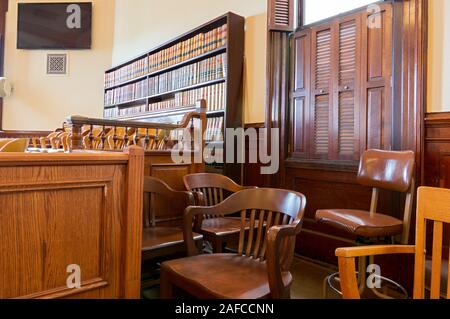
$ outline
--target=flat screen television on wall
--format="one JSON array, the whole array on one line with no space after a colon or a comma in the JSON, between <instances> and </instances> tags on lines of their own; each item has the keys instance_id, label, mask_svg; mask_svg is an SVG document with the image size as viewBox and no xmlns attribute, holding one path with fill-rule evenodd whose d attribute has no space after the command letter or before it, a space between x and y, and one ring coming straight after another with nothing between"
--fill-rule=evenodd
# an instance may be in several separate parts
<instances>
[{"instance_id":1,"label":"flat screen television on wall","mask_svg":"<svg viewBox=\"0 0 450 319\"><path fill-rule=\"evenodd\" d=\"M70 49L91 49L92 9L92 3L87 2L81 3L79 2L69 3L18 3L18 26L17 49L59 49L63 50Z\"/></svg>"}]
</instances>

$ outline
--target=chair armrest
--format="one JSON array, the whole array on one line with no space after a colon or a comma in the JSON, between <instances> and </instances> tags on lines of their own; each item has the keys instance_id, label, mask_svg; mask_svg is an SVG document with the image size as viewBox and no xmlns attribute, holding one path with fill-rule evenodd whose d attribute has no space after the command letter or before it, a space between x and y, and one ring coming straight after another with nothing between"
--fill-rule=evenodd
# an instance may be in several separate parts
<instances>
[{"instance_id":1,"label":"chair armrest","mask_svg":"<svg viewBox=\"0 0 450 319\"><path fill-rule=\"evenodd\" d=\"M295 245L295 237L300 231L302 223L298 222L290 225L274 226L269 229L267 235L267 265L269 284L271 294L271 298L280 299L290 297L289 289L286 289L286 285L283 281L283 276L281 272L288 271L292 263Z\"/></svg>"},{"instance_id":2,"label":"chair armrest","mask_svg":"<svg viewBox=\"0 0 450 319\"><path fill-rule=\"evenodd\" d=\"M365 246L345 248L337 248L335 254L337 257L350 258L381 255L398 254L415 254L415 246L401 245L380 245L378 246Z\"/></svg>"},{"instance_id":3,"label":"chair armrest","mask_svg":"<svg viewBox=\"0 0 450 319\"><path fill-rule=\"evenodd\" d=\"M339 275L342 292L344 299L360 299L360 295L356 276L355 257L362 257L379 255L400 254L414 254L416 251L415 246L393 245L383 245L381 246L368 246L345 248L339 248L335 251L338 258L339 268Z\"/></svg>"}]
</instances>

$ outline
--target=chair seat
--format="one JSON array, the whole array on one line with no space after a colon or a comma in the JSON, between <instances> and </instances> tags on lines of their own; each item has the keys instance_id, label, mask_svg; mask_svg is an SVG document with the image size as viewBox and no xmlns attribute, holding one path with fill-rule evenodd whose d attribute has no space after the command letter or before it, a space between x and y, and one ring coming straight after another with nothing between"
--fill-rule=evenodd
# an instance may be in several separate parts
<instances>
[{"instance_id":1,"label":"chair seat","mask_svg":"<svg viewBox=\"0 0 450 319\"><path fill-rule=\"evenodd\" d=\"M327 210L318 210L316 213L316 220L320 223L326 224L343 230L358 236L369 238L374 237L393 236L401 234L403 229L403 223L402 221L390 216L382 214L375 214L371 217L369 211L356 210L334 209Z\"/></svg>"},{"instance_id":2,"label":"chair seat","mask_svg":"<svg viewBox=\"0 0 450 319\"><path fill-rule=\"evenodd\" d=\"M170 246L181 245L184 243L183 235L183 231L181 228L171 227L151 227L143 230L142 237L142 251L150 251L170 247ZM202 240L203 236L201 234L193 233L195 241Z\"/></svg>"},{"instance_id":3,"label":"chair seat","mask_svg":"<svg viewBox=\"0 0 450 319\"><path fill-rule=\"evenodd\" d=\"M217 218L204 219L202 223L201 231L206 234L218 236L226 236L234 234L239 234L241 229L241 217L215 217ZM250 228L250 221L246 220L245 224L245 228L248 229ZM258 227L258 221L255 221L255 227Z\"/></svg>"},{"instance_id":4,"label":"chair seat","mask_svg":"<svg viewBox=\"0 0 450 319\"><path fill-rule=\"evenodd\" d=\"M233 254L213 254L209 255L202 255L169 261L162 264L162 271L168 275L173 283L181 282L186 283L181 288L195 293L195 295L204 298L243 299L258 299L270 297L270 290L268 282L268 276L266 263L255 259ZM283 272L283 280L287 287L292 283L292 277L290 272Z\"/></svg>"}]
</instances>

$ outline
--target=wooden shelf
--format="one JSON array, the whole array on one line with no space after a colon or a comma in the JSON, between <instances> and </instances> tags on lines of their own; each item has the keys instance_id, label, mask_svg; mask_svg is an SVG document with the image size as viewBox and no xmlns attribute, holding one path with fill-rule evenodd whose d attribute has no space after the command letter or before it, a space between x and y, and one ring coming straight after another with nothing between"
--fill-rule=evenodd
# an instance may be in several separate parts
<instances>
[{"instance_id":1,"label":"wooden shelf","mask_svg":"<svg viewBox=\"0 0 450 319\"><path fill-rule=\"evenodd\" d=\"M110 87L105 88L105 92L111 90L137 82L149 78L165 73L169 72L174 70L194 63L226 52L226 46L223 46L197 56L190 59L186 60L165 68L145 74L140 76L120 83Z\"/></svg>"},{"instance_id":2,"label":"wooden shelf","mask_svg":"<svg viewBox=\"0 0 450 319\"><path fill-rule=\"evenodd\" d=\"M179 43L193 38L199 34L214 30L226 24L227 26L226 43L222 46L175 64L120 83L116 85L104 88L104 93L112 94L111 90L154 77L222 54L226 55L227 66L226 77L193 85L115 104L103 107L106 110L110 110L109 114L114 113L113 107L119 110L129 107L145 105L147 110L150 104L173 100L176 93L191 91L205 87L221 84L220 91L224 96L218 96L219 87L215 87L212 94L217 94L211 101L223 99L223 110L213 110L206 112L209 119L223 117L223 128L232 127L244 127L243 118L243 107L242 103L243 89L245 18L229 12L206 23L128 61L109 69L106 73L116 71L123 67L174 46ZM175 121L184 114L193 110L193 106L188 106L129 114L113 117L118 120L159 121ZM227 164L213 164L208 166L220 167L220 172L240 183L242 182L243 168L242 164L225 163ZM224 158L226 158L226 146L227 142L224 135L225 140L209 142L212 146L223 147ZM208 108L221 107L216 104ZM204 95L197 98L204 98L208 100Z\"/></svg>"},{"instance_id":3,"label":"wooden shelf","mask_svg":"<svg viewBox=\"0 0 450 319\"><path fill-rule=\"evenodd\" d=\"M186 87L157 94L128 101L119 103L118 104L105 106L105 108L111 108L118 107L131 106L131 105L141 101L143 102L149 99L148 103L151 103L150 100L174 94L180 92L192 90L216 84L225 82L227 78L220 78L222 79L213 80L193 85Z\"/></svg>"}]
</instances>

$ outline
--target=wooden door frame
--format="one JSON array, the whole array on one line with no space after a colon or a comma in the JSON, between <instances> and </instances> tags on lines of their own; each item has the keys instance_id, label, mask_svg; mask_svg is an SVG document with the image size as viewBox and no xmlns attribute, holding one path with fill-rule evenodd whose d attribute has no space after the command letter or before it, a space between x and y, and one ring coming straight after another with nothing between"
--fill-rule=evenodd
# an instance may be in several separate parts
<instances>
[{"instance_id":1,"label":"wooden door frame","mask_svg":"<svg viewBox=\"0 0 450 319\"><path fill-rule=\"evenodd\" d=\"M4 76L4 66L5 46L6 23L6 14L8 10L8 0L0 0L0 77ZM0 132L3 128L3 100L4 99L0 98Z\"/></svg>"}]
</instances>

